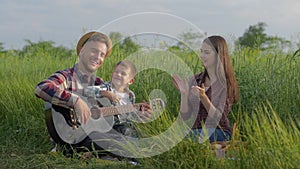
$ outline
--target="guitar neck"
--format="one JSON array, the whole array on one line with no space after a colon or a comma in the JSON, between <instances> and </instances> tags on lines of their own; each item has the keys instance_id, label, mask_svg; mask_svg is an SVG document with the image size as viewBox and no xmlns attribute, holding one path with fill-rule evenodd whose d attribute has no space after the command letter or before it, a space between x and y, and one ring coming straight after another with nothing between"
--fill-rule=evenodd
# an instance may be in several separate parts
<instances>
[{"instance_id":1,"label":"guitar neck","mask_svg":"<svg viewBox=\"0 0 300 169\"><path fill-rule=\"evenodd\" d=\"M142 105L140 104L129 104L127 105L114 106L108 107L103 107L99 108L99 112L103 115L103 117L115 115L117 115L133 112L137 112L139 108Z\"/></svg>"}]
</instances>

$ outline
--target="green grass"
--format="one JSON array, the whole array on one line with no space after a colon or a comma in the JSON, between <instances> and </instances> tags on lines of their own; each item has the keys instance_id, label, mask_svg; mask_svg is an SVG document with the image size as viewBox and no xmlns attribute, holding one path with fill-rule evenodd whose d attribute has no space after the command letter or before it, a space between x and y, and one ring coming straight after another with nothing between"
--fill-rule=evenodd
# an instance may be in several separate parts
<instances>
[{"instance_id":1,"label":"green grass","mask_svg":"<svg viewBox=\"0 0 300 169\"><path fill-rule=\"evenodd\" d=\"M0 168L297 168L300 164L300 134L299 129L300 117L300 56L296 55L270 51L265 52L252 50L233 51L232 60L241 91L241 100L234 106L230 115L230 121L238 124L238 131L234 139L235 142L245 142L229 149L225 159L220 160L215 157L210 148L208 143L202 144L193 143L189 140L184 140L178 144L162 154L151 157L140 159L142 165L135 167L127 163L106 161L94 158L86 160L79 158L66 158L60 153L49 153L52 147L46 127L43 113L44 105L43 101L35 97L33 91L37 83L50 75L54 71L70 67L77 61L76 56L54 57L55 51L46 51L40 48L30 52L20 54L12 51L5 53L0 53L0 119ZM170 73L156 69L148 69L138 73L135 83L130 87L136 93L138 102L146 98L155 89L162 90L167 99L167 109L160 118L146 125L138 125L139 130L149 136L156 135L169 128L177 117L180 98L180 93L173 88ZM114 64L121 59L125 58L127 54L120 50L116 50L105 62L98 75L109 81ZM200 65L196 66L197 56L188 52L172 51L194 70L201 71ZM172 130L168 143L173 144L179 139L176 134L176 130ZM166 140L160 140L158 150L163 148ZM166 63L171 56L160 54ZM228 159L234 156L234 160ZM150 56L154 58L159 56Z\"/></svg>"}]
</instances>

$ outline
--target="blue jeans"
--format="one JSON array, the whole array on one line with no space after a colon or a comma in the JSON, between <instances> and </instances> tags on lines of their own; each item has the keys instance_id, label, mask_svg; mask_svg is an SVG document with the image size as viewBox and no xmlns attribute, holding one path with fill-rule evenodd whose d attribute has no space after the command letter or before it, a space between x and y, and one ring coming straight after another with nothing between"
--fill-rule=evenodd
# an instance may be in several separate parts
<instances>
[{"instance_id":1,"label":"blue jeans","mask_svg":"<svg viewBox=\"0 0 300 169\"><path fill-rule=\"evenodd\" d=\"M221 130L222 129L217 128L217 129L208 128L207 127L206 132L201 129L192 129L189 134L191 139L196 142L202 142L206 141L206 140L209 135L209 138L210 142L219 141L227 141L231 140L231 134L229 132Z\"/></svg>"}]
</instances>

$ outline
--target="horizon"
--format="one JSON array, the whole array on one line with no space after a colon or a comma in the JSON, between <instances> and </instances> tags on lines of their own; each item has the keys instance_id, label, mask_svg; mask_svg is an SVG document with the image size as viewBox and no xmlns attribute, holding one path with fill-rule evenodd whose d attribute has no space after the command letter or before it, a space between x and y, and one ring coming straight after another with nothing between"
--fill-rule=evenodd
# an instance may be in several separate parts
<instances>
[{"instance_id":1,"label":"horizon","mask_svg":"<svg viewBox=\"0 0 300 169\"><path fill-rule=\"evenodd\" d=\"M35 43L42 41L52 41L58 46L73 48L82 34L88 30L96 30L123 18L127 16L132 16L138 13L163 13L175 16L187 21L192 25L205 32L209 35L218 34L224 37L229 41L242 36L245 31L250 26L262 22L267 23L265 33L270 36L277 36L293 42L299 43L300 39L300 33L299 29L300 25L299 19L300 13L300 1L296 0L289 0L285 1L275 0L242 0L220 1L203 1L191 0L182 2L178 0L171 1L145 0L138 1L128 0L124 1L118 0L104 0L100 1L96 0L86 1L75 0L71 1L66 0L40 1L29 0L25 2L14 0L3 0L0 9L0 19L2 23L0 26L0 41L3 45L4 49L21 49L26 45L25 38ZM178 31L176 27L169 27L167 22L162 21L153 26L145 20L130 23L139 26L139 24L144 25L144 28L159 26L162 30L167 27L169 32ZM131 27L131 31L136 29L126 22L115 29L126 29L126 27ZM122 35L126 36L126 32L120 31Z\"/></svg>"}]
</instances>

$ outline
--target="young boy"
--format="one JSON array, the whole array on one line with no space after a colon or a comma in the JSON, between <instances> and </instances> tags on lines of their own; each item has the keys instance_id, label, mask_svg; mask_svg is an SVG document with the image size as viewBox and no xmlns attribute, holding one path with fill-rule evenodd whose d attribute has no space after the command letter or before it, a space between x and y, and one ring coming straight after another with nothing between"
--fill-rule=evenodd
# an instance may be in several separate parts
<instances>
[{"instance_id":1,"label":"young boy","mask_svg":"<svg viewBox=\"0 0 300 169\"><path fill-rule=\"evenodd\" d=\"M135 103L135 96L134 92L129 89L129 85L133 84L134 82L134 78L136 73L136 69L135 65L131 62L127 60L124 60L117 63L112 74L110 85L111 86L110 91L114 94L112 99L110 99L115 101L114 105L116 106L123 105L131 104ZM131 113L125 113L127 114L123 114L117 115L115 117L115 122L113 128L114 129L119 132L126 136L134 137L138 137L136 131L130 121L130 119L137 117L135 116Z\"/></svg>"}]
</instances>

